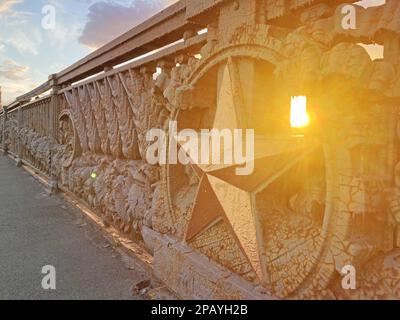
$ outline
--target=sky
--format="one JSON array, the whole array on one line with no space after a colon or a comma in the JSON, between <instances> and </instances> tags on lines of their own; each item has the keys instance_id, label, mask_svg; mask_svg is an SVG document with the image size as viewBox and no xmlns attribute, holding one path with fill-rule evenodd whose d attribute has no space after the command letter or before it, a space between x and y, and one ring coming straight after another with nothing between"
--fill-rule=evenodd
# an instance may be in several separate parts
<instances>
[{"instance_id":1,"label":"sky","mask_svg":"<svg viewBox=\"0 0 400 320\"><path fill-rule=\"evenodd\" d=\"M16 97L29 91L47 80L49 75L60 71L82 58L97 48L108 42L178 0L0 0L0 86L2 86L2 96L4 105L13 101ZM362 0L365 5L370 4L379 5L385 0Z\"/></svg>"},{"instance_id":2,"label":"sky","mask_svg":"<svg viewBox=\"0 0 400 320\"><path fill-rule=\"evenodd\" d=\"M50 74L57 73L85 56L95 49L115 38L177 0L0 0L0 86L2 86L3 105L10 103L14 98L27 92L45 82ZM55 12L55 21L53 18L52 12Z\"/></svg>"}]
</instances>

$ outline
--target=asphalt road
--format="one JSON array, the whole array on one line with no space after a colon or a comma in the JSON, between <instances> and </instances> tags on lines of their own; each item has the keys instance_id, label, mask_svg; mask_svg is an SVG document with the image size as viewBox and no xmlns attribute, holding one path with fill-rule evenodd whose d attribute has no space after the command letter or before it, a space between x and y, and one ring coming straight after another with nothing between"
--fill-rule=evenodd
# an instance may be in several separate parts
<instances>
[{"instance_id":1,"label":"asphalt road","mask_svg":"<svg viewBox=\"0 0 400 320\"><path fill-rule=\"evenodd\" d=\"M9 158L0 156L0 300L19 299L76 299L80 300L93 299L140 299L131 295L132 285L144 279L142 274L126 267L118 255L105 241L98 233L82 223L82 219L76 210L59 197L51 197L46 194L43 186L24 170L16 167L14 162ZM42 285L42 266L51 265L56 268L56 290L43 290Z\"/></svg>"}]
</instances>

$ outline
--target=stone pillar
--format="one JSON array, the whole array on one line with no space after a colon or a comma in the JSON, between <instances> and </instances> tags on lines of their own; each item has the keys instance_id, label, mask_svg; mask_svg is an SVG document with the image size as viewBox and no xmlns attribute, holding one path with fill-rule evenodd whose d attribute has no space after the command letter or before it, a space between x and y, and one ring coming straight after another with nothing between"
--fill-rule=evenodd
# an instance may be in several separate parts
<instances>
[{"instance_id":1,"label":"stone pillar","mask_svg":"<svg viewBox=\"0 0 400 320\"><path fill-rule=\"evenodd\" d=\"M3 120L2 135L2 151L4 156L6 156L8 152L8 147L6 143L6 134L7 116L7 107L5 106L3 106L3 117L2 122Z\"/></svg>"},{"instance_id":2,"label":"stone pillar","mask_svg":"<svg viewBox=\"0 0 400 320\"><path fill-rule=\"evenodd\" d=\"M20 132L23 126L22 120L22 111L21 104L18 108L17 113L18 128L17 145L17 161L16 163L17 167L21 167L22 165L22 148L21 141Z\"/></svg>"},{"instance_id":3,"label":"stone pillar","mask_svg":"<svg viewBox=\"0 0 400 320\"><path fill-rule=\"evenodd\" d=\"M51 95L49 115L48 123L49 129L49 136L57 143L58 121L58 92L59 88L57 84L57 79L55 74L49 76L50 83L52 88ZM53 150L50 150L49 167L50 175L49 188L48 192L51 194L57 193L58 189L58 178L56 174L54 165L53 160Z\"/></svg>"},{"instance_id":4,"label":"stone pillar","mask_svg":"<svg viewBox=\"0 0 400 320\"><path fill-rule=\"evenodd\" d=\"M49 79L51 80L52 91L51 92L51 97L49 115L49 134L53 139L57 140L58 126L58 92L59 88L57 84L57 82L56 75L51 75Z\"/></svg>"}]
</instances>

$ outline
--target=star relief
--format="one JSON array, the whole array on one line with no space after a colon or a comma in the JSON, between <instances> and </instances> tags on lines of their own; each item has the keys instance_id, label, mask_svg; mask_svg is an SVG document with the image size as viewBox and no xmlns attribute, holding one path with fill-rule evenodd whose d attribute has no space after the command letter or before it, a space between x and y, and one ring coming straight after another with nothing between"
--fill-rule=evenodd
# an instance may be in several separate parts
<instances>
[{"instance_id":1,"label":"star relief","mask_svg":"<svg viewBox=\"0 0 400 320\"><path fill-rule=\"evenodd\" d=\"M265 260L265 251L262 246L262 226L257 211L255 198L257 194L263 190L294 166L315 148L306 148L304 137L295 136L284 139L272 139L257 135L254 142L254 156L246 160L254 162L254 171L249 175L237 175L236 169L244 164L238 164L226 165L222 164L209 165L190 163L200 181L191 213L191 218L186 231L186 240L189 241L201 234L219 222L223 220L259 279L264 282L267 278ZM237 116L243 109L240 94L240 84L234 73L233 61L229 60L223 71L218 92L216 114L213 127L220 130L241 128ZM220 159L224 159L223 154Z\"/></svg>"}]
</instances>

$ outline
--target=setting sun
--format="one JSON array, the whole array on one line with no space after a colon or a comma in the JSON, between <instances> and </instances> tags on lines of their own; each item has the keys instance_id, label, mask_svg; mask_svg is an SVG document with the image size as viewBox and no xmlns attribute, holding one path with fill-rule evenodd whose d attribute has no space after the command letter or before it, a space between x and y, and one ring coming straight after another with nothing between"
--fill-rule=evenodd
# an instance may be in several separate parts
<instances>
[{"instance_id":1,"label":"setting sun","mask_svg":"<svg viewBox=\"0 0 400 320\"><path fill-rule=\"evenodd\" d=\"M309 123L309 117L307 111L307 97L305 96L295 96L291 98L291 109L290 122L292 127L295 128L299 128L307 126Z\"/></svg>"}]
</instances>

